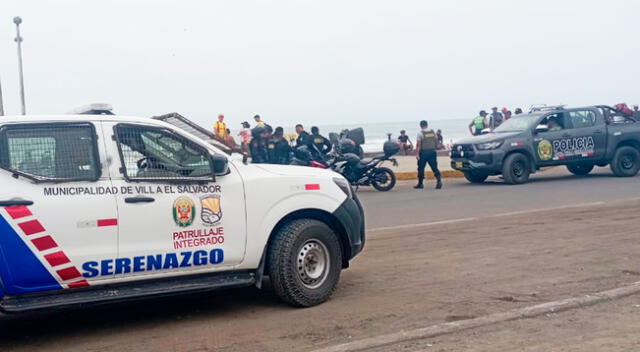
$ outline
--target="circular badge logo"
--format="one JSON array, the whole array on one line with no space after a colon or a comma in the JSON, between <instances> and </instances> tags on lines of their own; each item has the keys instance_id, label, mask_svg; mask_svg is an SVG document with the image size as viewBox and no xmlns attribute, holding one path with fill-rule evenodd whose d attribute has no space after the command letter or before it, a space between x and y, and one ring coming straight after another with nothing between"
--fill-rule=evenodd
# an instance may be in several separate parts
<instances>
[{"instance_id":1,"label":"circular badge logo","mask_svg":"<svg viewBox=\"0 0 640 352\"><path fill-rule=\"evenodd\" d=\"M190 198L186 197L179 197L174 201L173 206L173 218L176 224L180 227L186 227L190 226L193 222L195 217L196 210L195 209L195 204Z\"/></svg>"},{"instance_id":2,"label":"circular badge logo","mask_svg":"<svg viewBox=\"0 0 640 352\"><path fill-rule=\"evenodd\" d=\"M550 141L546 140L543 140L539 142L538 147L538 155L540 159L541 160L545 161L550 160L553 156L553 147Z\"/></svg>"}]
</instances>

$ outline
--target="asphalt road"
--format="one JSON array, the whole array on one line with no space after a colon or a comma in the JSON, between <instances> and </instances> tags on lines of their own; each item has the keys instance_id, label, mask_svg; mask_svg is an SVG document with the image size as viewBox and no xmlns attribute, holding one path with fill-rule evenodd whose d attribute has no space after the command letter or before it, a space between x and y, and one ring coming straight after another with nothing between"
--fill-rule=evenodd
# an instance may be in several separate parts
<instances>
[{"instance_id":1,"label":"asphalt road","mask_svg":"<svg viewBox=\"0 0 640 352\"><path fill-rule=\"evenodd\" d=\"M365 207L367 225L368 229L472 217L477 218L512 212L570 206L588 203L635 199L640 197L640 176L631 178L619 178L612 176L609 168L598 168L590 175L586 177L573 176L563 167L557 167L532 175L531 182L523 185L507 185L497 177L492 177L484 184L471 184L462 178L449 178L444 180L444 189L434 190L435 183L432 179L427 181L425 190L413 190L414 182L404 181L399 183L396 189L389 192L378 192L371 188L361 188L358 194Z\"/></svg>"},{"instance_id":2,"label":"asphalt road","mask_svg":"<svg viewBox=\"0 0 640 352\"><path fill-rule=\"evenodd\" d=\"M370 231L365 250L344 273L334 296L329 302L309 309L295 309L282 304L268 287L263 290L248 288L215 293L136 302L47 314L29 314L0 321L0 351L118 351L233 352L266 351L306 351L397 331L465 319L614 288L638 280L640 243L637 239L637 215L640 210L640 177L625 179L615 178L599 169L594 176L577 178L558 168L534 176L530 185L508 186L497 181L481 185L471 185L460 179L447 179L443 190L414 191L409 183L401 183L396 190L386 193L364 190L359 193L365 207ZM417 341L405 346L390 346L380 349L386 351L430 350L435 343L439 351L466 350L517 350L524 345L535 351L557 350L557 340L572 343L575 351L587 346L599 351L614 343L617 347L606 350L625 350L627 341L639 341L638 319L619 320L619 316L635 310L636 300L622 302L609 310L598 308L560 317L550 327L544 319L503 324L427 341ZM573 336L581 327L588 336L604 336L584 345ZM442 222L437 226L405 226L411 224L466 218L475 220ZM620 333L613 327L627 322L630 327ZM610 327L608 332L596 335L598 327ZM582 322L580 327L572 326L575 321Z\"/></svg>"}]
</instances>

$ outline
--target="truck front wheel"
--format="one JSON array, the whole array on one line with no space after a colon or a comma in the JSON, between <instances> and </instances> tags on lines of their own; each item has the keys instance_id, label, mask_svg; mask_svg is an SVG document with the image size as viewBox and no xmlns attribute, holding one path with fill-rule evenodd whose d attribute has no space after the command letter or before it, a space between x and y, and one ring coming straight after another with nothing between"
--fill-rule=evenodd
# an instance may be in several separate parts
<instances>
[{"instance_id":1,"label":"truck front wheel","mask_svg":"<svg viewBox=\"0 0 640 352\"><path fill-rule=\"evenodd\" d=\"M503 177L505 181L509 184L521 184L526 183L529 179L530 173L531 171L529 159L524 155L520 153L513 153L506 157L503 163Z\"/></svg>"},{"instance_id":2,"label":"truck front wheel","mask_svg":"<svg viewBox=\"0 0 640 352\"><path fill-rule=\"evenodd\" d=\"M593 170L594 166L593 164L569 164L571 165L567 165L567 168L572 174L580 176L584 176L588 174Z\"/></svg>"},{"instance_id":3,"label":"truck front wheel","mask_svg":"<svg viewBox=\"0 0 640 352\"><path fill-rule=\"evenodd\" d=\"M640 152L635 148L628 146L623 146L618 148L615 152L613 159L610 165L612 171L615 176L622 177L628 177L635 176L640 169Z\"/></svg>"},{"instance_id":4,"label":"truck front wheel","mask_svg":"<svg viewBox=\"0 0 640 352\"><path fill-rule=\"evenodd\" d=\"M469 182L477 184L482 183L488 178L488 174L479 172L477 171L464 171L464 176Z\"/></svg>"},{"instance_id":5,"label":"truck front wheel","mask_svg":"<svg viewBox=\"0 0 640 352\"><path fill-rule=\"evenodd\" d=\"M267 263L271 282L277 295L286 302L294 306L303 307L308 307L320 304L329 299L338 283L341 271L342 259L341 245L337 236L331 228L324 223L316 220L306 219L299 219L291 222L283 226L274 236L267 255Z\"/></svg>"}]
</instances>

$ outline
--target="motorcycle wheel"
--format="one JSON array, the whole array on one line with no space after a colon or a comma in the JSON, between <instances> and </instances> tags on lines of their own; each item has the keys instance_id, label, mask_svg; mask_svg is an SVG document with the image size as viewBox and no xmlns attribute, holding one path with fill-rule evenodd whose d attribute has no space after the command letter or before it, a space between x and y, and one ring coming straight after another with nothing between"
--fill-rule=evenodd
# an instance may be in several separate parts
<instances>
[{"instance_id":1,"label":"motorcycle wheel","mask_svg":"<svg viewBox=\"0 0 640 352\"><path fill-rule=\"evenodd\" d=\"M383 192L390 191L395 186L396 182L396 177L394 173L390 168L382 167L375 170L372 176L371 185L377 190Z\"/></svg>"}]
</instances>

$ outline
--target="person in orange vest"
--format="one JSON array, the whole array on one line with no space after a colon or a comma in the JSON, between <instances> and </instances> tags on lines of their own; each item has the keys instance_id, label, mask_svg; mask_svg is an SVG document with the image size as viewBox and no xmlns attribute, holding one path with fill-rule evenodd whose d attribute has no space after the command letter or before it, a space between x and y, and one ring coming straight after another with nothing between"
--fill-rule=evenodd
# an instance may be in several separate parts
<instances>
[{"instance_id":1,"label":"person in orange vest","mask_svg":"<svg viewBox=\"0 0 640 352\"><path fill-rule=\"evenodd\" d=\"M224 122L224 117L223 113L218 115L218 119L219 120L214 123L214 133L219 137L223 139L226 137L227 133L227 127L225 123Z\"/></svg>"}]
</instances>

